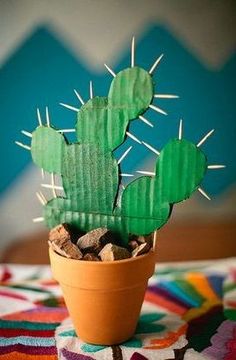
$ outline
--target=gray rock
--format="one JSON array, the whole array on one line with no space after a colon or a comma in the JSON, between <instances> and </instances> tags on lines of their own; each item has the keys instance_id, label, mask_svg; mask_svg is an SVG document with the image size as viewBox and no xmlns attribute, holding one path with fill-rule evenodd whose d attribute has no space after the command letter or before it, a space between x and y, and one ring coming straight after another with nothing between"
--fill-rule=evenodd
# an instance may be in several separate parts
<instances>
[{"instance_id":1,"label":"gray rock","mask_svg":"<svg viewBox=\"0 0 236 360\"><path fill-rule=\"evenodd\" d=\"M142 255L148 252L149 252L150 248L151 248L150 243L149 245L146 241L146 243L144 243L135 248L132 252L132 257L136 257L140 255Z\"/></svg>"},{"instance_id":2,"label":"gray rock","mask_svg":"<svg viewBox=\"0 0 236 360\"><path fill-rule=\"evenodd\" d=\"M100 261L100 260L96 254L92 253L87 253L83 256L83 260L88 261Z\"/></svg>"},{"instance_id":3,"label":"gray rock","mask_svg":"<svg viewBox=\"0 0 236 360\"><path fill-rule=\"evenodd\" d=\"M68 258L75 259L81 259L83 255L82 253L76 245L72 243L70 235L67 227L65 224L61 224L51 230L49 234L49 242L48 240L49 245L54 251L63 256Z\"/></svg>"},{"instance_id":4,"label":"gray rock","mask_svg":"<svg viewBox=\"0 0 236 360\"><path fill-rule=\"evenodd\" d=\"M77 245L82 251L86 251L91 250L91 252L93 252L98 253L103 247L105 245L110 242L111 242L112 236L110 230L109 232L107 228L98 228L89 232L83 236L79 238L77 242Z\"/></svg>"},{"instance_id":5,"label":"gray rock","mask_svg":"<svg viewBox=\"0 0 236 360\"><path fill-rule=\"evenodd\" d=\"M131 257L131 255L129 251L125 248L110 243L106 245L105 245L101 251L100 251L99 255L102 261L110 261L126 259Z\"/></svg>"}]
</instances>

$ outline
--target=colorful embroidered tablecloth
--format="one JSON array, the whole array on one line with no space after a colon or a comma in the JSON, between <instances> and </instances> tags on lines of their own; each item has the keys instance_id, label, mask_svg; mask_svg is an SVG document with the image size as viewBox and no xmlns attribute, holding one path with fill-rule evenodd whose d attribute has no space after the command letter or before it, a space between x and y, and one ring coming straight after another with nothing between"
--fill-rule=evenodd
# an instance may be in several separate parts
<instances>
[{"instance_id":1,"label":"colorful embroidered tablecloth","mask_svg":"<svg viewBox=\"0 0 236 360\"><path fill-rule=\"evenodd\" d=\"M92 360L97 359L126 360L157 360L178 358L187 360L202 359L213 359L236 360L236 259L225 259L214 261L177 264L170 264L158 265L154 275L150 280L135 336L125 343L114 347L95 346L83 343L76 335L66 309L60 289L56 282L51 278L50 267L44 266L0 265L0 360L29 360L33 359L52 360L58 359L67 360Z\"/></svg>"}]
</instances>

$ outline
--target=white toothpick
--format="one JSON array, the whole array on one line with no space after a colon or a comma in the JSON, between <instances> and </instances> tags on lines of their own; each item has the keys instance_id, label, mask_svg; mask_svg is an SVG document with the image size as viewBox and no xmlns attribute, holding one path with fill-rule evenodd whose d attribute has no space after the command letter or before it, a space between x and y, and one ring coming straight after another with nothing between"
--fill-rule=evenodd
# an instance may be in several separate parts
<instances>
[{"instance_id":1,"label":"white toothpick","mask_svg":"<svg viewBox=\"0 0 236 360\"><path fill-rule=\"evenodd\" d=\"M131 132L126 131L126 135L138 143L141 144L141 142L137 137L130 133Z\"/></svg>"},{"instance_id":2,"label":"white toothpick","mask_svg":"<svg viewBox=\"0 0 236 360\"><path fill-rule=\"evenodd\" d=\"M155 231L153 235L153 251L156 252L157 242L157 231Z\"/></svg>"},{"instance_id":3,"label":"white toothpick","mask_svg":"<svg viewBox=\"0 0 236 360\"><path fill-rule=\"evenodd\" d=\"M21 133L28 137L32 138L32 134L30 132L23 130L21 130Z\"/></svg>"},{"instance_id":4,"label":"white toothpick","mask_svg":"<svg viewBox=\"0 0 236 360\"><path fill-rule=\"evenodd\" d=\"M179 130L178 137L180 141L182 139L183 131L183 122L181 118L180 120L179 126Z\"/></svg>"},{"instance_id":5,"label":"white toothpick","mask_svg":"<svg viewBox=\"0 0 236 360\"><path fill-rule=\"evenodd\" d=\"M160 152L149 144L143 141L142 140L142 144L152 151L153 152L158 155L160 155Z\"/></svg>"},{"instance_id":6,"label":"white toothpick","mask_svg":"<svg viewBox=\"0 0 236 360\"><path fill-rule=\"evenodd\" d=\"M37 109L37 116L39 124L39 126L42 126L42 122L40 112L38 108Z\"/></svg>"},{"instance_id":7,"label":"white toothpick","mask_svg":"<svg viewBox=\"0 0 236 360\"><path fill-rule=\"evenodd\" d=\"M155 176L155 174L156 173L142 170L139 170L135 172L137 172L137 173L146 175Z\"/></svg>"},{"instance_id":8,"label":"white toothpick","mask_svg":"<svg viewBox=\"0 0 236 360\"><path fill-rule=\"evenodd\" d=\"M27 145L20 143L22 142L16 141L15 142L16 144L21 147L28 150L31 150L31 147Z\"/></svg>"},{"instance_id":9,"label":"white toothpick","mask_svg":"<svg viewBox=\"0 0 236 360\"><path fill-rule=\"evenodd\" d=\"M42 193L40 192L36 192L36 195L41 204L44 205L47 203L46 199Z\"/></svg>"},{"instance_id":10,"label":"white toothpick","mask_svg":"<svg viewBox=\"0 0 236 360\"><path fill-rule=\"evenodd\" d=\"M150 104L149 107L155 111L164 115L167 115L167 113L163 110L156 106L152 104Z\"/></svg>"},{"instance_id":11,"label":"white toothpick","mask_svg":"<svg viewBox=\"0 0 236 360\"><path fill-rule=\"evenodd\" d=\"M125 177L132 177L135 175L126 173L121 173L120 176Z\"/></svg>"},{"instance_id":12,"label":"white toothpick","mask_svg":"<svg viewBox=\"0 0 236 360\"><path fill-rule=\"evenodd\" d=\"M39 194L40 193L36 192L36 195L39 201L42 205L45 205L43 200Z\"/></svg>"},{"instance_id":13,"label":"white toothpick","mask_svg":"<svg viewBox=\"0 0 236 360\"><path fill-rule=\"evenodd\" d=\"M90 100L91 99L93 98L93 85L91 80L89 84Z\"/></svg>"},{"instance_id":14,"label":"white toothpick","mask_svg":"<svg viewBox=\"0 0 236 360\"><path fill-rule=\"evenodd\" d=\"M104 65L110 74L114 77L117 75L115 73L105 62Z\"/></svg>"},{"instance_id":15,"label":"white toothpick","mask_svg":"<svg viewBox=\"0 0 236 360\"><path fill-rule=\"evenodd\" d=\"M132 146L130 146L122 155L117 162L117 164L120 164L122 161L128 154L132 148Z\"/></svg>"},{"instance_id":16,"label":"white toothpick","mask_svg":"<svg viewBox=\"0 0 236 360\"><path fill-rule=\"evenodd\" d=\"M198 190L206 199L211 200L211 199L208 195L203 189L199 187Z\"/></svg>"},{"instance_id":17,"label":"white toothpick","mask_svg":"<svg viewBox=\"0 0 236 360\"><path fill-rule=\"evenodd\" d=\"M48 107L46 107L46 122L48 127L50 127L50 123L49 114Z\"/></svg>"},{"instance_id":18,"label":"white toothpick","mask_svg":"<svg viewBox=\"0 0 236 360\"><path fill-rule=\"evenodd\" d=\"M134 67L134 63L135 51L135 38L133 35L131 43L131 67Z\"/></svg>"},{"instance_id":19,"label":"white toothpick","mask_svg":"<svg viewBox=\"0 0 236 360\"><path fill-rule=\"evenodd\" d=\"M166 94L154 94L155 99L156 98L167 99L172 99L179 98L179 97L178 95Z\"/></svg>"},{"instance_id":20,"label":"white toothpick","mask_svg":"<svg viewBox=\"0 0 236 360\"><path fill-rule=\"evenodd\" d=\"M43 180L45 176L45 174L44 169L42 167L41 170L41 176Z\"/></svg>"},{"instance_id":21,"label":"white toothpick","mask_svg":"<svg viewBox=\"0 0 236 360\"><path fill-rule=\"evenodd\" d=\"M63 187L62 186L54 185L54 186L50 184L47 184L43 183L40 185L44 188L53 189L54 188L56 190L63 190Z\"/></svg>"},{"instance_id":22,"label":"white toothpick","mask_svg":"<svg viewBox=\"0 0 236 360\"><path fill-rule=\"evenodd\" d=\"M72 106L64 103L60 103L60 105L73 111L78 112L79 110L79 109Z\"/></svg>"},{"instance_id":23,"label":"white toothpick","mask_svg":"<svg viewBox=\"0 0 236 360\"><path fill-rule=\"evenodd\" d=\"M149 74L152 74L157 66L160 62L162 58L164 55L165 54L161 54L154 63L149 71Z\"/></svg>"},{"instance_id":24,"label":"white toothpick","mask_svg":"<svg viewBox=\"0 0 236 360\"><path fill-rule=\"evenodd\" d=\"M55 176L52 172L51 177L52 192L55 199L57 196L55 188Z\"/></svg>"},{"instance_id":25,"label":"white toothpick","mask_svg":"<svg viewBox=\"0 0 236 360\"><path fill-rule=\"evenodd\" d=\"M146 119L146 118L141 115L140 114L139 119L151 127L153 127L153 124Z\"/></svg>"},{"instance_id":26,"label":"white toothpick","mask_svg":"<svg viewBox=\"0 0 236 360\"><path fill-rule=\"evenodd\" d=\"M210 169L221 169L226 167L226 165L208 165L207 168Z\"/></svg>"},{"instance_id":27,"label":"white toothpick","mask_svg":"<svg viewBox=\"0 0 236 360\"><path fill-rule=\"evenodd\" d=\"M38 217L31 220L35 223L42 222L44 221L44 218L42 217Z\"/></svg>"},{"instance_id":28,"label":"white toothpick","mask_svg":"<svg viewBox=\"0 0 236 360\"><path fill-rule=\"evenodd\" d=\"M57 130L57 132L62 133L69 133L77 131L74 129L59 129L61 130Z\"/></svg>"},{"instance_id":29,"label":"white toothpick","mask_svg":"<svg viewBox=\"0 0 236 360\"><path fill-rule=\"evenodd\" d=\"M47 201L47 200L43 193L40 191L39 192L39 193L41 197L45 203L46 205Z\"/></svg>"},{"instance_id":30,"label":"white toothpick","mask_svg":"<svg viewBox=\"0 0 236 360\"><path fill-rule=\"evenodd\" d=\"M207 139L207 138L211 136L211 135L214 131L214 129L213 129L207 133L199 142L197 145L197 147L200 147Z\"/></svg>"},{"instance_id":31,"label":"white toothpick","mask_svg":"<svg viewBox=\"0 0 236 360\"><path fill-rule=\"evenodd\" d=\"M74 89L74 92L81 104L84 105L84 101L81 96L78 92L78 91Z\"/></svg>"}]
</instances>

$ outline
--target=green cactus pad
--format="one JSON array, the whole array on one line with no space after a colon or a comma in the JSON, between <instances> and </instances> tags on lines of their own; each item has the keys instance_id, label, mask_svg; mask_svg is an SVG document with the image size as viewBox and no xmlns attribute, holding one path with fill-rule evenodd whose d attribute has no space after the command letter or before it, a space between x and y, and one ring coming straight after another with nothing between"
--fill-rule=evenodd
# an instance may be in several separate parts
<instances>
[{"instance_id":1,"label":"green cactus pad","mask_svg":"<svg viewBox=\"0 0 236 360\"><path fill-rule=\"evenodd\" d=\"M92 212L111 214L114 207L118 186L119 179L117 162L111 151L104 153L99 147L88 144L72 144L67 146L62 159L62 173L63 187L67 198L71 200L72 208L77 211Z\"/></svg>"},{"instance_id":2,"label":"green cactus pad","mask_svg":"<svg viewBox=\"0 0 236 360\"><path fill-rule=\"evenodd\" d=\"M167 222L170 214L170 206L175 203L185 200L196 190L203 178L207 168L207 164L206 157L198 147L192 143L186 140L181 140L173 139L167 144L161 152L156 164L156 175L153 177L142 177L134 181L127 186L122 197L122 215L131 217L129 227L132 233L137 234L143 233L144 229L152 231L161 227ZM152 224L149 219L153 220Z\"/></svg>"},{"instance_id":3,"label":"green cactus pad","mask_svg":"<svg viewBox=\"0 0 236 360\"><path fill-rule=\"evenodd\" d=\"M207 160L203 152L194 144L184 139L180 140L174 139L167 144L161 152L157 162L156 173L158 175L161 188L162 196L163 200L173 204L184 200L190 197L191 194L197 189L203 178L207 169Z\"/></svg>"},{"instance_id":4,"label":"green cactus pad","mask_svg":"<svg viewBox=\"0 0 236 360\"><path fill-rule=\"evenodd\" d=\"M32 158L36 165L48 172L52 173L61 174L62 161L61 160L63 156L65 150L67 146L64 136L55 130L51 127L40 126L32 133L31 150Z\"/></svg>"},{"instance_id":5,"label":"green cactus pad","mask_svg":"<svg viewBox=\"0 0 236 360\"><path fill-rule=\"evenodd\" d=\"M118 147L124 140L127 126L128 126L129 119L125 117L125 113L123 109L113 108L108 105L108 101L106 97L95 97L90 99L87 103L83 105L78 113L78 119L76 127L77 137L79 142L86 144L94 144L100 147L100 149L109 150L111 151Z\"/></svg>"},{"instance_id":6,"label":"green cactus pad","mask_svg":"<svg viewBox=\"0 0 236 360\"><path fill-rule=\"evenodd\" d=\"M131 120L136 118L145 111L146 111L152 100L153 96L153 82L151 77L149 73L143 69L138 67L134 67L132 68L128 68L119 72L113 80L110 89L108 97L109 108L110 107L113 109L118 109L123 110L125 114L125 118Z\"/></svg>"},{"instance_id":7,"label":"green cactus pad","mask_svg":"<svg viewBox=\"0 0 236 360\"><path fill-rule=\"evenodd\" d=\"M128 217L129 224L129 228L130 232L139 235L147 234L152 232L156 229L160 228L168 219L170 211L170 207L167 201L163 201L161 194L160 188L158 185L158 178L154 177L147 176L141 177L130 183L123 192L122 199L121 211L123 216Z\"/></svg>"}]
</instances>

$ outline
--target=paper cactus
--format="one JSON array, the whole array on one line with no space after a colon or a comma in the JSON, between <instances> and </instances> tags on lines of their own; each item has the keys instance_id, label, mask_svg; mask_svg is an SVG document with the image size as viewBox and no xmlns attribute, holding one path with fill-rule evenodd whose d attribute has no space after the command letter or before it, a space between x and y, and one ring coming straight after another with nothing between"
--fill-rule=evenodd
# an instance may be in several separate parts
<instances>
[{"instance_id":1,"label":"paper cactus","mask_svg":"<svg viewBox=\"0 0 236 360\"><path fill-rule=\"evenodd\" d=\"M32 134L31 150L33 161L44 171L61 176L63 188L65 195L53 198L45 204L45 199L40 198L44 202L43 217L49 229L61 223L68 223L85 232L100 227L106 227L120 235L125 243L130 233L137 235L146 235L161 227L167 222L173 205L188 198L199 186L207 169L207 159L199 147L212 132L208 133L197 146L182 138L182 120L180 124L179 137L169 141L160 153L147 143L141 142L157 154L156 169L152 176L142 176L129 184L123 191L118 205L117 199L121 180L120 167L112 152L124 142L130 121L139 118L144 121L149 122L142 116L149 107L165 115L164 111L152 104L154 96L171 98L177 96L165 95L154 95L154 84L152 74L162 57L159 57L149 72L134 65L134 41L132 41L131 67L123 70L116 74L107 66L114 77L107 97L93 97L91 88L91 97L85 104L77 92L76 93L82 104L81 109L75 109L65 104L63 105L77 111L76 133L78 142L69 144L62 132L50 125L47 112L47 125L43 125L38 112L40 124ZM220 165L211 165L211 168L224 167ZM55 195L54 181L52 187Z\"/></svg>"}]
</instances>

